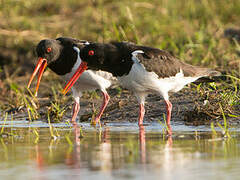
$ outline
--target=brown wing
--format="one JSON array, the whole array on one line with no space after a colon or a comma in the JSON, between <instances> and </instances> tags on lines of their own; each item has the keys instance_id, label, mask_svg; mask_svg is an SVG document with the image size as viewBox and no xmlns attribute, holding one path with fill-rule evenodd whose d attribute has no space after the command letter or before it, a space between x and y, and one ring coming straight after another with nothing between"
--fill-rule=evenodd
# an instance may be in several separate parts
<instances>
[{"instance_id":1,"label":"brown wing","mask_svg":"<svg viewBox=\"0 0 240 180\"><path fill-rule=\"evenodd\" d=\"M137 57L144 66L145 67L147 71L154 72L161 78L169 77L174 76L178 73L179 73L181 69L185 77L189 76L193 77L210 76L219 76L220 74L219 72L206 68L199 67L188 64L181 61L166 51L160 50L161 49L152 48L141 46L138 47L145 53L141 54L139 53Z\"/></svg>"},{"instance_id":2,"label":"brown wing","mask_svg":"<svg viewBox=\"0 0 240 180\"><path fill-rule=\"evenodd\" d=\"M141 54L139 53L137 57L140 61L141 65L142 63L148 72L154 72L161 78L169 77L174 76L182 70L184 74L184 76L196 76L195 67L188 64L182 62L167 52L162 50L143 47L141 50L145 53Z\"/></svg>"}]
</instances>

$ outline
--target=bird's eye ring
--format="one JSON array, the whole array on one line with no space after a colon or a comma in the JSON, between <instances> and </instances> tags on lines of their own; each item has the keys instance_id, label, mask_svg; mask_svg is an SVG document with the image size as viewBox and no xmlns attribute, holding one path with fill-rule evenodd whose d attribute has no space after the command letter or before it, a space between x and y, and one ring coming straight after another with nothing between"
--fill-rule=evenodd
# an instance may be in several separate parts
<instances>
[{"instance_id":1,"label":"bird's eye ring","mask_svg":"<svg viewBox=\"0 0 240 180\"><path fill-rule=\"evenodd\" d=\"M92 50L91 49L88 53L89 56L93 56L94 55L94 51Z\"/></svg>"},{"instance_id":2,"label":"bird's eye ring","mask_svg":"<svg viewBox=\"0 0 240 180\"><path fill-rule=\"evenodd\" d=\"M47 52L49 53L53 50L50 48L51 47L47 48Z\"/></svg>"}]
</instances>

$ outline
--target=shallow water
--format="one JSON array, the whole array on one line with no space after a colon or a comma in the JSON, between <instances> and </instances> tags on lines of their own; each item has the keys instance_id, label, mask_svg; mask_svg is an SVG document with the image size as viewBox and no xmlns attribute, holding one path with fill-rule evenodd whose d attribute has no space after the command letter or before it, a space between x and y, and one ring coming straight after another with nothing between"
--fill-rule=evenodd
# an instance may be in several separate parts
<instances>
[{"instance_id":1,"label":"shallow water","mask_svg":"<svg viewBox=\"0 0 240 180\"><path fill-rule=\"evenodd\" d=\"M186 126L181 123L173 123L173 138L168 138L163 135L163 127L158 123L149 123L143 128L139 129L136 123L107 123L103 128L95 128L90 126L89 123L83 123L73 126L66 123L53 124L53 134L59 137L51 138L50 128L47 123L39 122L30 123L22 121L7 121L5 125L4 134L0 140L0 179L105 179L182 179L201 179L205 178L212 179L238 179L240 175L239 166L240 168L240 134L236 129L232 129L232 138L228 139L222 138L221 133L213 134L210 128L205 126L198 127ZM82 131L83 138L79 138L79 137Z\"/></svg>"}]
</instances>

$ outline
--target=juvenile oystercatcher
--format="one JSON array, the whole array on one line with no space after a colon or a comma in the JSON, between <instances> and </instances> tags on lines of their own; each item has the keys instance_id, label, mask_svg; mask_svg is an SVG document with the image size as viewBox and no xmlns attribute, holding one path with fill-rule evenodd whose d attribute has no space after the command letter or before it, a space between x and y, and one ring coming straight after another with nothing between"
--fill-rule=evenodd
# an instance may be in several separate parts
<instances>
[{"instance_id":1,"label":"juvenile oystercatcher","mask_svg":"<svg viewBox=\"0 0 240 180\"><path fill-rule=\"evenodd\" d=\"M29 88L34 77L37 73L39 71L38 79L36 89L36 96L37 94L41 78L45 68L48 67L57 74L63 77L64 80L68 81L72 76L75 72L81 63L80 54L80 50L79 49L90 43L90 42L78 40L70 38L61 38L56 39L47 39L40 41L36 48L38 58L38 62L28 84L28 88ZM102 115L104 110L107 105L110 98L106 90L111 85L111 81L113 78L111 74L107 72L87 70L88 71L83 72L82 76L77 80L75 86L69 85L68 90L72 87L73 97L75 102L73 108L73 112L71 121L75 122L76 118L80 108L80 98L82 95L82 91L84 91L100 89L104 97L102 106L99 113L93 122L91 122L95 124L100 122L101 115Z\"/></svg>"},{"instance_id":2,"label":"juvenile oystercatcher","mask_svg":"<svg viewBox=\"0 0 240 180\"><path fill-rule=\"evenodd\" d=\"M198 67L187 64L179 60L167 52L156 48L136 45L137 44L126 42L115 42L111 43L91 43L80 49L81 64L76 72L77 75L86 68L106 71L112 73L119 81L122 86L132 91L135 95L139 103L139 113L138 124L139 126L143 125L143 120L145 112L144 106L145 98L149 93L156 93L160 95L164 98L166 104L168 133L171 135L172 131L170 123L172 107L172 105L169 99L169 92L176 92L182 89L187 84L195 81L202 77L215 76L221 75L219 72L205 68ZM76 80L77 76L73 76L68 85ZM65 91L68 86L66 86L64 90Z\"/></svg>"}]
</instances>

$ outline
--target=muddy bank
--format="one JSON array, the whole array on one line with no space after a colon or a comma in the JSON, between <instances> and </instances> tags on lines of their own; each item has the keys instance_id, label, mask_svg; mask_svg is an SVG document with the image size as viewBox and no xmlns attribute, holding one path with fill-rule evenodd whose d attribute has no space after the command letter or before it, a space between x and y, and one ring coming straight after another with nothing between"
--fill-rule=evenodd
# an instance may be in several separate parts
<instances>
[{"instance_id":1,"label":"muddy bank","mask_svg":"<svg viewBox=\"0 0 240 180\"><path fill-rule=\"evenodd\" d=\"M222 86L220 82L217 86L216 90L206 84L200 87L200 90L197 90L196 85L189 85L179 92L174 94L170 94L170 100L173 104L172 115L172 121L184 121L186 125L208 125L212 122L223 122L222 112L219 105L220 103L228 121L232 124L236 124L240 122L239 90L233 89L226 84ZM52 122L70 120L71 116L73 101L69 92L65 97L61 93L63 83L52 71L46 71L40 86L37 105L39 115L37 119L47 121L48 113ZM111 98L107 107L102 117L102 122L137 122L139 109L139 106L135 97L128 91L115 86L107 90ZM26 76L10 78L0 87L2 96L0 98L1 104L0 108L10 113L20 114L22 113L28 119L26 107L20 97L24 96L28 99L32 99L31 96L26 96L29 93L22 87L26 87L27 82L30 77L30 73ZM97 114L102 102L102 95L100 91L95 92L85 92L80 101L81 106L78 118L81 122L88 121L89 123L96 113ZM166 114L166 107L163 98L157 95L151 94L146 98L145 109L146 111L144 121L148 123L154 121L164 120L163 114ZM63 116L59 116L53 109L52 103L59 107L58 113L63 113L61 112L64 108ZM236 105L229 105L227 104L235 101ZM34 91L35 86L34 83L30 90ZM232 98L236 90L235 99ZM228 114L235 115L235 117L228 116ZM3 95L8 93L8 96Z\"/></svg>"},{"instance_id":2,"label":"muddy bank","mask_svg":"<svg viewBox=\"0 0 240 180\"><path fill-rule=\"evenodd\" d=\"M188 125L202 125L209 124L212 122L222 122L223 119L221 115L209 114L212 109L204 109L204 99L195 91L188 87L175 94L171 94L170 99L173 105L172 114L172 121L184 121ZM109 104L102 118L102 122L120 122L122 121L137 122L139 107L136 99L134 95L124 89L120 95L116 89L110 89L109 93L111 97ZM153 121L157 121L161 120L163 122L164 118L164 114L166 114L166 107L163 99L159 95L150 94L146 99L145 108L146 112L144 122L149 123ZM93 109L98 109L101 105L102 100L100 95L100 99L95 99L92 104L88 99L84 98L81 99L80 121L90 121L92 114ZM230 117L226 116L230 124L238 124L240 121L239 117ZM240 106L234 107L236 112L240 112ZM71 114L67 112L67 117L70 118Z\"/></svg>"}]
</instances>

